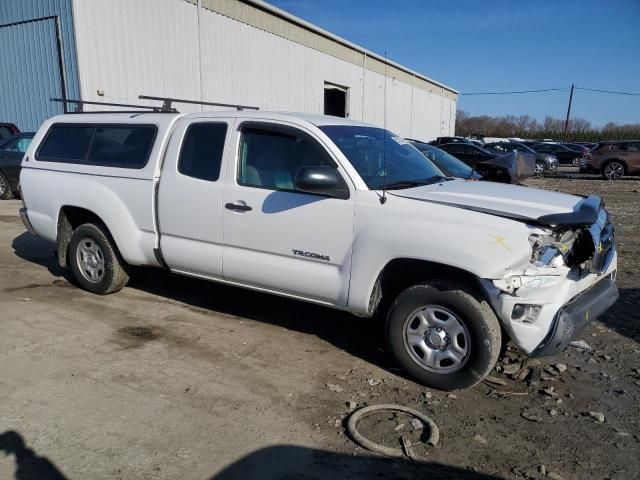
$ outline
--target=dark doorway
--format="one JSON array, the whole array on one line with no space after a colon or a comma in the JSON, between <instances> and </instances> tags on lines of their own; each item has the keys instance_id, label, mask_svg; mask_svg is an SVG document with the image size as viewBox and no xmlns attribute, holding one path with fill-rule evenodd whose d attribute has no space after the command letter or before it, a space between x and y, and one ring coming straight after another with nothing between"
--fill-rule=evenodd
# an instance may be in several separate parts
<instances>
[{"instance_id":1,"label":"dark doorway","mask_svg":"<svg viewBox=\"0 0 640 480\"><path fill-rule=\"evenodd\" d=\"M324 90L324 114L334 116L346 118L348 117L347 104L347 94L348 90L347 88L327 83L325 83Z\"/></svg>"}]
</instances>

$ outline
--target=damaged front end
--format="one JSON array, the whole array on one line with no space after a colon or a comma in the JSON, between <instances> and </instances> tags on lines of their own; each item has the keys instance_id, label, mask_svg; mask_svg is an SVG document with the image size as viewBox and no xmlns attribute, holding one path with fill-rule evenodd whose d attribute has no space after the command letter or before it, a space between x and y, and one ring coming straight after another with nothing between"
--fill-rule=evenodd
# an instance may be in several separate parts
<instances>
[{"instance_id":1,"label":"damaged front end","mask_svg":"<svg viewBox=\"0 0 640 480\"><path fill-rule=\"evenodd\" d=\"M548 355L559 353L591 319L602 313L614 303L618 296L614 281L617 258L614 239L614 228L598 196L584 198L577 211L566 214L554 214L539 218L529 237L532 253L529 263L520 269L507 271L505 277L491 281L496 293L503 323L510 332L515 343L532 355Z\"/></svg>"}]
</instances>

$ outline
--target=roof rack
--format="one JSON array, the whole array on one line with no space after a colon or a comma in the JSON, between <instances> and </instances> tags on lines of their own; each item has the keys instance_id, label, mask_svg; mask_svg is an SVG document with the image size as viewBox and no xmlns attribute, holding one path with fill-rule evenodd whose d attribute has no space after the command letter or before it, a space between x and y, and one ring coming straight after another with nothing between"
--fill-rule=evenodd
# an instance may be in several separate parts
<instances>
[{"instance_id":1,"label":"roof rack","mask_svg":"<svg viewBox=\"0 0 640 480\"><path fill-rule=\"evenodd\" d=\"M136 109L133 113L139 113L142 111L148 111L158 113L166 113L168 112L175 113L179 112L175 109L171 108L166 109L162 107L139 105L104 102L90 101L70 99L54 98L50 98L50 101L68 104L72 104L76 106L76 111L71 113L84 113L84 105L114 106L117 107L131 108ZM90 113L98 113L96 112L87 112Z\"/></svg>"},{"instance_id":2,"label":"roof rack","mask_svg":"<svg viewBox=\"0 0 640 480\"><path fill-rule=\"evenodd\" d=\"M168 97L159 97L155 96L139 95L138 99L163 101L162 111L176 111L172 107L172 102L188 104L192 104L221 107L234 108L240 111L245 109L254 110L259 110L259 107L250 106L235 104L230 104L211 102L206 102L193 100L179 99Z\"/></svg>"},{"instance_id":3,"label":"roof rack","mask_svg":"<svg viewBox=\"0 0 640 480\"><path fill-rule=\"evenodd\" d=\"M66 105L71 104L76 106L76 110L68 113L84 113L84 105L92 105L131 108L136 110L125 113L139 113L143 112L158 113L178 113L178 110L172 106L173 102L178 103L202 105L231 108L234 108L239 111L247 109L252 110L259 110L258 107L235 104L229 104L213 102L206 102L193 100L170 98L172 97L162 97L139 95L138 99L145 100L163 101L162 106L135 105L131 104L91 101L61 98L50 98L50 101L62 103ZM98 112L89 112L93 114Z\"/></svg>"}]
</instances>

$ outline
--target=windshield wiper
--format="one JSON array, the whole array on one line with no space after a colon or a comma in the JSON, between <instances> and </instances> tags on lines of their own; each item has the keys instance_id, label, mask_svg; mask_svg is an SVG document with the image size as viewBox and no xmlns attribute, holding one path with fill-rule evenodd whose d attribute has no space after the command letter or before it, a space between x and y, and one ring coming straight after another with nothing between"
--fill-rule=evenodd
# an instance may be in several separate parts
<instances>
[{"instance_id":1,"label":"windshield wiper","mask_svg":"<svg viewBox=\"0 0 640 480\"><path fill-rule=\"evenodd\" d=\"M396 189L414 188L414 187L427 185L443 181L447 181L448 178L438 175L421 180L406 180L394 182L379 187L379 189L391 190Z\"/></svg>"}]
</instances>

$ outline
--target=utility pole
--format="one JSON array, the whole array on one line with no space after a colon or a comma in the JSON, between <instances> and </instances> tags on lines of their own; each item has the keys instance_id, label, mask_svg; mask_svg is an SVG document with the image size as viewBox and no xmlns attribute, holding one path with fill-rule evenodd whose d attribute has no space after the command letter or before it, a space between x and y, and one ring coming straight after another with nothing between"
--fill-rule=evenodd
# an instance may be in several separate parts
<instances>
[{"instance_id":1,"label":"utility pole","mask_svg":"<svg viewBox=\"0 0 640 480\"><path fill-rule=\"evenodd\" d=\"M566 118L564 126L563 138L563 142L566 142L566 138L568 126L570 115L572 103L572 99L574 90L574 84L572 84L571 87L569 100Z\"/></svg>"}]
</instances>

